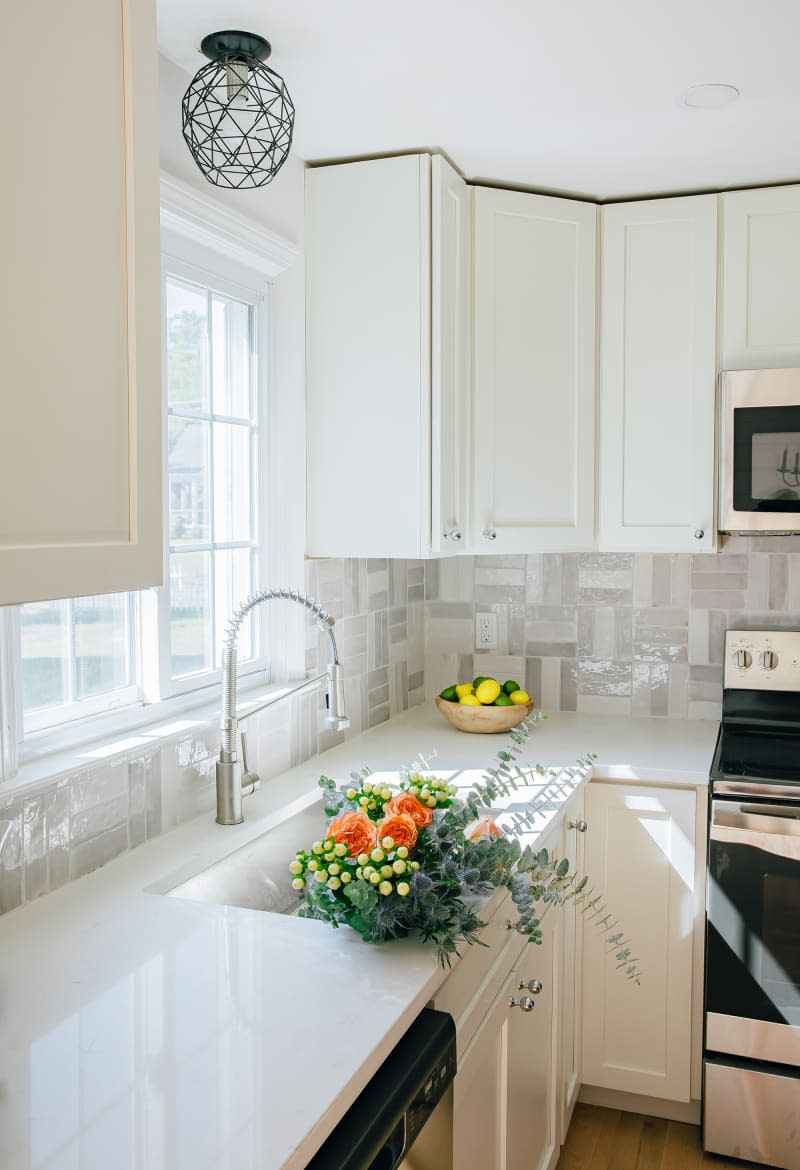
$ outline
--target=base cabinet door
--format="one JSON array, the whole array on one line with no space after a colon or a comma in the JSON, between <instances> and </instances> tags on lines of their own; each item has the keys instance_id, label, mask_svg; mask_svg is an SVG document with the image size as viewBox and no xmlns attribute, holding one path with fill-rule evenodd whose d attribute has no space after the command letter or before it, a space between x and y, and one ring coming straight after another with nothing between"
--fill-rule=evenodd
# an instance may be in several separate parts
<instances>
[{"instance_id":1,"label":"base cabinet door","mask_svg":"<svg viewBox=\"0 0 800 1170\"><path fill-rule=\"evenodd\" d=\"M608 951L604 933L589 916L584 916L584 956L582 1080L583 1084L682 1102L689 1102L692 1037L692 990L695 905L695 791L592 781L586 788L585 815L589 828L585 836L585 866L592 888L602 894L609 912L630 941L642 981L638 986L625 978Z\"/></svg>"},{"instance_id":2,"label":"base cabinet door","mask_svg":"<svg viewBox=\"0 0 800 1170\"><path fill-rule=\"evenodd\" d=\"M595 280L596 207L592 204L496 189L474 188L474 477L473 552L509 553L592 548L594 541Z\"/></svg>"},{"instance_id":3,"label":"base cabinet door","mask_svg":"<svg viewBox=\"0 0 800 1170\"><path fill-rule=\"evenodd\" d=\"M507 1037L511 1010L508 1004L512 983L510 976L505 986L499 993L465 1052L458 1054L458 1069L454 1089L454 1166L461 1170L485 1170L503 1167L505 1162Z\"/></svg>"},{"instance_id":4,"label":"base cabinet door","mask_svg":"<svg viewBox=\"0 0 800 1170\"><path fill-rule=\"evenodd\" d=\"M560 1035L557 1116L560 1141L563 1145L577 1099L581 1081L581 1053L583 966L583 922L573 903L568 903L559 914L562 938L561 973L561 1030ZM584 848L585 834L591 830L584 816L585 794L582 788L567 804L564 817L562 855L570 861L570 872L582 876L584 872Z\"/></svg>"}]
</instances>

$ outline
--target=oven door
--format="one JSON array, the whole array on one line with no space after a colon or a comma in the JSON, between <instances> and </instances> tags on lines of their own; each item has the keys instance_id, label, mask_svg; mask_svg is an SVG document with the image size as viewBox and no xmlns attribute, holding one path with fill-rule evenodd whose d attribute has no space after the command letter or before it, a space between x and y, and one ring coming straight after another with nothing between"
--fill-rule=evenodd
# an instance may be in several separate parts
<instances>
[{"instance_id":1,"label":"oven door","mask_svg":"<svg viewBox=\"0 0 800 1170\"><path fill-rule=\"evenodd\" d=\"M800 1066L800 803L713 799L711 810L708 882L706 989L706 1048L710 1051Z\"/></svg>"},{"instance_id":2,"label":"oven door","mask_svg":"<svg viewBox=\"0 0 800 1170\"><path fill-rule=\"evenodd\" d=\"M720 463L720 530L727 532L800 532L800 370L727 371L723 376Z\"/></svg>"}]
</instances>

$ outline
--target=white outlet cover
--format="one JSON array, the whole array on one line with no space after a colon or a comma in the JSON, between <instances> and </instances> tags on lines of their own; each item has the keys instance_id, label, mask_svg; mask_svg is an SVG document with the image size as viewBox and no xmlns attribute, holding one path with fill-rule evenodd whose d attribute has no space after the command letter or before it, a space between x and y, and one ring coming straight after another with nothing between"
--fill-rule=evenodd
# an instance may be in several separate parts
<instances>
[{"instance_id":1,"label":"white outlet cover","mask_svg":"<svg viewBox=\"0 0 800 1170\"><path fill-rule=\"evenodd\" d=\"M493 612L484 612L475 614L475 649L480 650L495 650L497 646L497 614Z\"/></svg>"}]
</instances>

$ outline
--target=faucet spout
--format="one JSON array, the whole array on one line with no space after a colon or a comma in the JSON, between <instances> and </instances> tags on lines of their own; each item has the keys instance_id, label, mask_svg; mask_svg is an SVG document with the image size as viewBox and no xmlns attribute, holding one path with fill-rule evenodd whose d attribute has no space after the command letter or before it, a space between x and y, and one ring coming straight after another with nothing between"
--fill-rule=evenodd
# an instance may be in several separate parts
<instances>
[{"instance_id":1,"label":"faucet spout","mask_svg":"<svg viewBox=\"0 0 800 1170\"><path fill-rule=\"evenodd\" d=\"M221 740L219 761L216 766L217 823L225 826L243 822L242 805L242 784L237 775L238 756L237 749L237 649L239 630L244 619L252 610L264 602L276 599L288 600L303 606L315 617L317 624L327 635L329 652L326 726L339 730L350 726L345 711L343 677L333 630L334 620L316 600L294 589L286 587L260 591L252 595L235 610L228 623L223 648L223 672L220 723Z\"/></svg>"}]
</instances>

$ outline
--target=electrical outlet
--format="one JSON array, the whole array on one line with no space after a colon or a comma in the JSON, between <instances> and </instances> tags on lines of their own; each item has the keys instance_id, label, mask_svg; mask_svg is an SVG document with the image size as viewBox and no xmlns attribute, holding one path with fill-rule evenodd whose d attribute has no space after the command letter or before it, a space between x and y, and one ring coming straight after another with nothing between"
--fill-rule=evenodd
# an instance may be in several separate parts
<instances>
[{"instance_id":1,"label":"electrical outlet","mask_svg":"<svg viewBox=\"0 0 800 1170\"><path fill-rule=\"evenodd\" d=\"M476 613L475 624L475 649L480 650L497 650L497 614L494 612Z\"/></svg>"}]
</instances>

